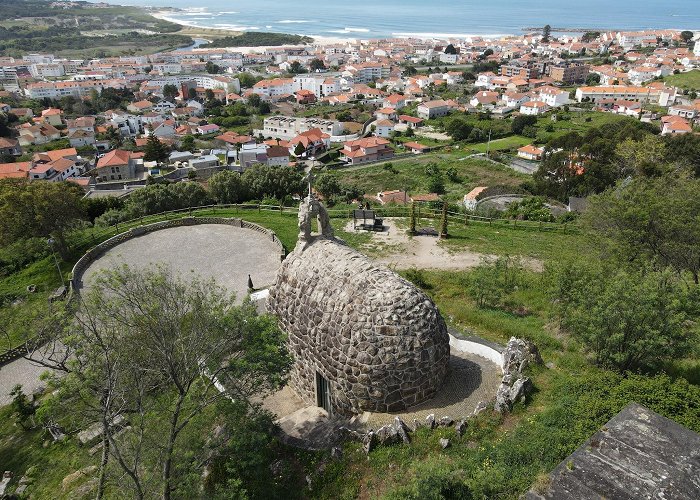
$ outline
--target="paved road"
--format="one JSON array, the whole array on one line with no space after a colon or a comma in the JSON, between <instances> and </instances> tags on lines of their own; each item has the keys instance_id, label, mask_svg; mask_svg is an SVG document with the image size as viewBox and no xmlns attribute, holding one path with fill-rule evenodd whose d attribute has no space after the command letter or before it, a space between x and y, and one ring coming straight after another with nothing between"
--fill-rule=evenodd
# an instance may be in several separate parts
<instances>
[{"instance_id":1,"label":"paved road","mask_svg":"<svg viewBox=\"0 0 700 500\"><path fill-rule=\"evenodd\" d=\"M39 379L40 375L48 369L25 359L19 359L0 367L0 407L10 403L12 399L9 394L13 387L17 384L21 384L25 394L30 395L38 388L45 385Z\"/></svg>"}]
</instances>

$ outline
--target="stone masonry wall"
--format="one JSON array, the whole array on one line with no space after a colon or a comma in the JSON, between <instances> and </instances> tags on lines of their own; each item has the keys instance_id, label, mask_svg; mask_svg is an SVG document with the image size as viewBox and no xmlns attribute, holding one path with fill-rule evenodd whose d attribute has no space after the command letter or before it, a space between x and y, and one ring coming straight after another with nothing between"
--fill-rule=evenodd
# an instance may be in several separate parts
<instances>
[{"instance_id":1,"label":"stone masonry wall","mask_svg":"<svg viewBox=\"0 0 700 500\"><path fill-rule=\"evenodd\" d=\"M387 268L373 263L366 257L335 239L318 236L305 245L298 245L283 263L268 301L268 309L279 318L280 326L289 336L289 347L294 359L290 384L307 403L316 405L316 371L330 382L332 412L347 415L365 411L380 412L397 411L429 399L441 385L447 373L449 361L449 338L446 326L436 306L422 291Z\"/></svg>"}]
</instances>

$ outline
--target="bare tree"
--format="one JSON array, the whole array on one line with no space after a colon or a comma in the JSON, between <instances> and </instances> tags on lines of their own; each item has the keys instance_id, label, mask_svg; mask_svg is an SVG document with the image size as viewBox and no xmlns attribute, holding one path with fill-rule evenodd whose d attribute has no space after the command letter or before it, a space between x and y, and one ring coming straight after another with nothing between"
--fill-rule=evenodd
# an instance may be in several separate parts
<instances>
[{"instance_id":1,"label":"bare tree","mask_svg":"<svg viewBox=\"0 0 700 500\"><path fill-rule=\"evenodd\" d=\"M213 282L194 277L186 281L159 267L135 270L126 266L100 275L79 301L78 312L56 315L41 332L42 346L29 346L27 356L64 374L60 382L64 403L80 409L82 422L100 422L102 430L102 452L97 497L102 499L107 483L108 465L113 462L131 482L137 499L152 495L157 487L162 498L169 499L179 482L176 466L178 441L183 430L205 410L224 398L246 403L254 396L263 396L284 383L290 362L284 343L284 337L271 317L258 315L252 303L235 306L234 298ZM129 421L129 429L119 432L113 425L120 416ZM145 454L155 448L159 453Z\"/></svg>"}]
</instances>

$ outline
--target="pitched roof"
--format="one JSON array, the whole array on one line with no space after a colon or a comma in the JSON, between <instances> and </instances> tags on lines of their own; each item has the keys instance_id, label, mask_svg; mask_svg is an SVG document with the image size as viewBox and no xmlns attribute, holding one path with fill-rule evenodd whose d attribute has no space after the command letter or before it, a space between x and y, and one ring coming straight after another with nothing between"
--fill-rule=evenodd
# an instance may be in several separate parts
<instances>
[{"instance_id":1,"label":"pitched roof","mask_svg":"<svg viewBox=\"0 0 700 500\"><path fill-rule=\"evenodd\" d=\"M97 169L106 167L127 165L131 157L131 152L117 149L110 152L106 154L101 158L99 160L97 164Z\"/></svg>"},{"instance_id":2,"label":"pitched roof","mask_svg":"<svg viewBox=\"0 0 700 500\"><path fill-rule=\"evenodd\" d=\"M17 162L15 163L8 163L0 164L0 179L13 178L26 178L28 172L31 168L31 162Z\"/></svg>"}]
</instances>

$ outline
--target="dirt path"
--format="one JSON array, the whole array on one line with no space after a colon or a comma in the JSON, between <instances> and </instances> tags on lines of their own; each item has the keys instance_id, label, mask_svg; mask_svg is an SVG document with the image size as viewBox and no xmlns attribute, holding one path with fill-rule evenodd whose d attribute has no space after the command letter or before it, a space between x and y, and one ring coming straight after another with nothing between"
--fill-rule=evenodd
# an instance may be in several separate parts
<instances>
[{"instance_id":1,"label":"dirt path","mask_svg":"<svg viewBox=\"0 0 700 500\"><path fill-rule=\"evenodd\" d=\"M495 258L496 256L467 250L457 251L449 251L438 244L438 237L434 235L424 234L412 237L408 236L405 229L397 227L396 221L384 219L385 231L372 233L372 241L369 247L380 247L375 251L369 251L368 254L381 254L373 259L392 268L401 269L417 268L426 269L457 270L478 267L484 258ZM345 227L346 232L354 232L352 220Z\"/></svg>"}]
</instances>

